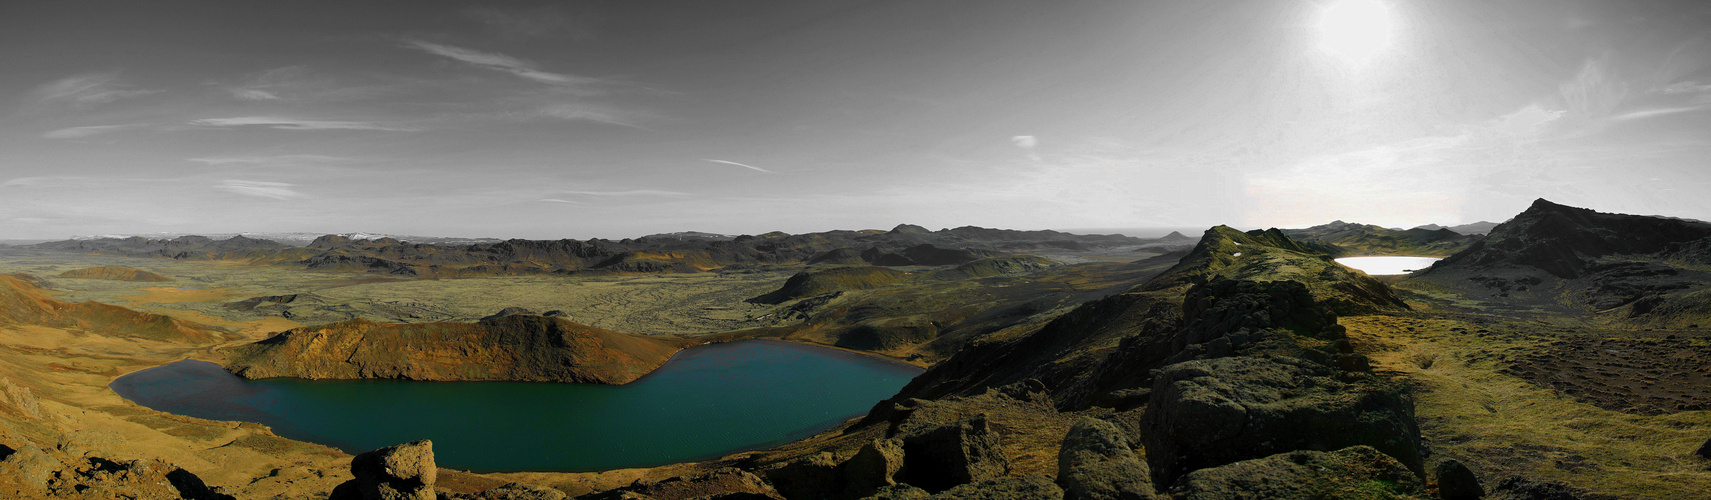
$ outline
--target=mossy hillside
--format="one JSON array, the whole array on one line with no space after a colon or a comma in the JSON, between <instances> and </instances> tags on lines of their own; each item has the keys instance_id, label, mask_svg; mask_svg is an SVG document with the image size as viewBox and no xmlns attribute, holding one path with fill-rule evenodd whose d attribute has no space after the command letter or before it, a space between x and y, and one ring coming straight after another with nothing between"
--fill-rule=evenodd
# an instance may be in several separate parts
<instances>
[{"instance_id":1,"label":"mossy hillside","mask_svg":"<svg viewBox=\"0 0 1711 500\"><path fill-rule=\"evenodd\" d=\"M1148 291L1179 290L1219 278L1253 281L1295 281L1307 286L1315 301L1324 304L1338 314L1407 309L1406 305L1383 283L1369 276L1336 263L1329 256L1301 246L1277 229L1243 232L1227 226L1217 226L1207 230L1198 244L1172 268L1139 289Z\"/></svg>"}]
</instances>

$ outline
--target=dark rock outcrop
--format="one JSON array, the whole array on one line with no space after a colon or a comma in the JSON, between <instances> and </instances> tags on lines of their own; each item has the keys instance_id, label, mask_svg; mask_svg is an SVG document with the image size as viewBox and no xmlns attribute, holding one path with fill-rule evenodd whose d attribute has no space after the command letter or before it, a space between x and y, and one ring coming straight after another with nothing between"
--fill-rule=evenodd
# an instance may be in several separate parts
<instances>
[{"instance_id":1,"label":"dark rock outcrop","mask_svg":"<svg viewBox=\"0 0 1711 500\"><path fill-rule=\"evenodd\" d=\"M1182 478L1169 490L1173 498L1179 500L1219 500L1235 498L1276 499L1364 498L1377 499L1406 498L1427 498L1425 486L1415 473L1385 454L1364 445L1327 452L1319 451L1295 451L1192 472Z\"/></svg>"},{"instance_id":2,"label":"dark rock outcrop","mask_svg":"<svg viewBox=\"0 0 1711 500\"><path fill-rule=\"evenodd\" d=\"M1436 464L1433 469L1433 476L1437 485L1438 497L1443 500L1476 500L1484 497L1486 493L1476 475L1459 461L1452 459L1447 459Z\"/></svg>"},{"instance_id":3,"label":"dark rock outcrop","mask_svg":"<svg viewBox=\"0 0 1711 500\"><path fill-rule=\"evenodd\" d=\"M1157 483L1169 484L1187 472L1294 450L1333 450L1356 445L1369 445L1393 457L1415 472L1423 472L1412 405L1399 387L1391 387L1372 378L1297 361L1291 364L1275 360L1249 357L1232 357L1185 362L1166 367L1155 381L1145 421L1147 453Z\"/></svg>"},{"instance_id":4,"label":"dark rock outcrop","mask_svg":"<svg viewBox=\"0 0 1711 500\"><path fill-rule=\"evenodd\" d=\"M1009 460L999 445L997 434L991 430L985 417L977 417L941 426L918 430L901 435L904 462L900 474L902 481L932 492L939 492L958 485L1005 476L1009 471Z\"/></svg>"},{"instance_id":5,"label":"dark rock outcrop","mask_svg":"<svg viewBox=\"0 0 1711 500\"><path fill-rule=\"evenodd\" d=\"M329 500L432 500L436 498L435 485L439 471L435 465L431 441L419 440L358 454L351 461L351 471L354 478L335 487Z\"/></svg>"},{"instance_id":6,"label":"dark rock outcrop","mask_svg":"<svg viewBox=\"0 0 1711 500\"><path fill-rule=\"evenodd\" d=\"M1071 500L1143 500L1154 498L1154 490L1147 464L1135 455L1126 436L1114 425L1106 421L1084 417L1066 435L1058 455L1058 483L1064 491L1064 498Z\"/></svg>"}]
</instances>

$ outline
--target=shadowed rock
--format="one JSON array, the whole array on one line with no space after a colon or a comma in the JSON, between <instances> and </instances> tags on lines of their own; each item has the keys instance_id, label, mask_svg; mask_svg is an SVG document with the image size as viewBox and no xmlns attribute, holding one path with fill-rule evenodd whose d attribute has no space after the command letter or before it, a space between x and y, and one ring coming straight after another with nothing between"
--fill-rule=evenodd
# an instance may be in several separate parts
<instances>
[{"instance_id":1,"label":"shadowed rock","mask_svg":"<svg viewBox=\"0 0 1711 500\"><path fill-rule=\"evenodd\" d=\"M382 448L360 454L352 459L351 470L354 478L336 487L330 496L330 500L432 500L436 498L435 484L438 472L434 460L431 441L419 440L394 446Z\"/></svg>"},{"instance_id":2,"label":"shadowed rock","mask_svg":"<svg viewBox=\"0 0 1711 500\"><path fill-rule=\"evenodd\" d=\"M932 492L939 492L961 484L1005 476L1009 470L1009 460L1000 447L998 435L989 428L988 422L984 416L977 417L919 431L902 436L904 463L902 471L903 481Z\"/></svg>"},{"instance_id":3,"label":"shadowed rock","mask_svg":"<svg viewBox=\"0 0 1711 500\"><path fill-rule=\"evenodd\" d=\"M1273 499L1368 498L1372 499L1427 498L1425 487L1416 474L1392 458L1370 447L1356 446L1331 452L1309 451L1296 451L1228 465L1198 470L1183 476L1169 491L1175 500L1219 500L1236 498Z\"/></svg>"},{"instance_id":4,"label":"shadowed rock","mask_svg":"<svg viewBox=\"0 0 1711 500\"><path fill-rule=\"evenodd\" d=\"M1058 455L1058 484L1064 489L1064 497L1071 500L1140 500L1154 498L1154 490L1147 465L1131 451L1127 437L1114 425L1106 421L1084 417L1066 435Z\"/></svg>"},{"instance_id":5,"label":"shadowed rock","mask_svg":"<svg viewBox=\"0 0 1711 500\"><path fill-rule=\"evenodd\" d=\"M1475 500L1485 496L1485 492L1476 475L1462 463L1451 458L1438 463L1432 471L1437 484L1439 497L1443 500Z\"/></svg>"},{"instance_id":6,"label":"shadowed rock","mask_svg":"<svg viewBox=\"0 0 1711 500\"><path fill-rule=\"evenodd\" d=\"M1423 473L1411 403L1402 395L1401 388L1388 385L1367 374L1343 372L1309 363L1289 364L1275 360L1247 357L1233 357L1185 362L1166 367L1156 379L1145 420L1148 459L1157 483L1169 484L1187 472L1294 450L1335 450L1354 445L1369 445L1399 460L1410 470Z\"/></svg>"}]
</instances>

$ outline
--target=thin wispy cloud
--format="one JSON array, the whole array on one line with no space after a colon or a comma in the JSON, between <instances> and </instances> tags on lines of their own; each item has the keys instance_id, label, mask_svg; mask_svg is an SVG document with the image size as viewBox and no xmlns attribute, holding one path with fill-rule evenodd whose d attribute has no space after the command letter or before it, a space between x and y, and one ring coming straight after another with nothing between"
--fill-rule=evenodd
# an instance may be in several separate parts
<instances>
[{"instance_id":1,"label":"thin wispy cloud","mask_svg":"<svg viewBox=\"0 0 1711 500\"><path fill-rule=\"evenodd\" d=\"M290 130L364 130L387 131L417 131L417 128L375 122L327 120L310 120L263 116L246 116L241 117L197 119L188 122L192 125L215 127L229 127L260 126L277 129Z\"/></svg>"},{"instance_id":2,"label":"thin wispy cloud","mask_svg":"<svg viewBox=\"0 0 1711 500\"><path fill-rule=\"evenodd\" d=\"M314 164L337 163L356 161L350 158L323 155L303 154L296 155L255 156L235 157L212 157L188 158L187 161L209 165L267 165Z\"/></svg>"},{"instance_id":3,"label":"thin wispy cloud","mask_svg":"<svg viewBox=\"0 0 1711 500\"><path fill-rule=\"evenodd\" d=\"M1037 153L1036 149L1039 143L1037 137L1030 135L1018 135L1011 138L1012 143L1027 152L1029 158L1035 161L1041 161L1041 157Z\"/></svg>"},{"instance_id":4,"label":"thin wispy cloud","mask_svg":"<svg viewBox=\"0 0 1711 500\"><path fill-rule=\"evenodd\" d=\"M295 184L276 182L236 180L224 180L214 188L241 195L283 200L288 200L305 198L309 195L294 190Z\"/></svg>"},{"instance_id":5,"label":"thin wispy cloud","mask_svg":"<svg viewBox=\"0 0 1711 500\"><path fill-rule=\"evenodd\" d=\"M571 88L579 88L599 84L603 80L587 77L544 71L527 62L507 55L480 51L419 40L406 40L404 46L483 68L508 73L526 79L542 83Z\"/></svg>"},{"instance_id":6,"label":"thin wispy cloud","mask_svg":"<svg viewBox=\"0 0 1711 500\"><path fill-rule=\"evenodd\" d=\"M610 191L563 191L562 194L603 197L640 197L644 196L663 197L678 197L691 196L691 194L682 192L662 190L642 189L636 190Z\"/></svg>"},{"instance_id":7,"label":"thin wispy cloud","mask_svg":"<svg viewBox=\"0 0 1711 500\"><path fill-rule=\"evenodd\" d=\"M703 159L703 161L736 166L749 169L760 172L767 173L776 173L776 172L762 168L737 162L714 159Z\"/></svg>"},{"instance_id":8,"label":"thin wispy cloud","mask_svg":"<svg viewBox=\"0 0 1711 500\"><path fill-rule=\"evenodd\" d=\"M556 119L575 121L588 121L641 129L642 127L636 124L639 114L603 105L590 103L562 103L540 107L536 112L539 116Z\"/></svg>"},{"instance_id":9,"label":"thin wispy cloud","mask_svg":"<svg viewBox=\"0 0 1711 500\"><path fill-rule=\"evenodd\" d=\"M120 125L108 125L73 127L55 130L43 133L40 137L52 139L77 139L126 130L142 128L150 126L149 124L124 124Z\"/></svg>"},{"instance_id":10,"label":"thin wispy cloud","mask_svg":"<svg viewBox=\"0 0 1711 500\"><path fill-rule=\"evenodd\" d=\"M562 199L552 198L543 198L535 201L542 202L546 202L568 204L584 205L585 203L574 201Z\"/></svg>"},{"instance_id":11,"label":"thin wispy cloud","mask_svg":"<svg viewBox=\"0 0 1711 500\"><path fill-rule=\"evenodd\" d=\"M109 103L123 99L158 93L160 90L136 89L120 80L116 73L89 73L65 78L44 84L33 91L32 95L41 103L58 103L80 108Z\"/></svg>"},{"instance_id":12,"label":"thin wispy cloud","mask_svg":"<svg viewBox=\"0 0 1711 500\"><path fill-rule=\"evenodd\" d=\"M1624 121L1656 117L1676 114L1703 110L1711 107L1706 105L1691 106L1650 109L1630 112L1611 117L1612 121Z\"/></svg>"},{"instance_id":13,"label":"thin wispy cloud","mask_svg":"<svg viewBox=\"0 0 1711 500\"><path fill-rule=\"evenodd\" d=\"M282 99L278 95L264 90L254 89L235 88L229 90L234 97L243 100L259 101L276 100Z\"/></svg>"}]
</instances>

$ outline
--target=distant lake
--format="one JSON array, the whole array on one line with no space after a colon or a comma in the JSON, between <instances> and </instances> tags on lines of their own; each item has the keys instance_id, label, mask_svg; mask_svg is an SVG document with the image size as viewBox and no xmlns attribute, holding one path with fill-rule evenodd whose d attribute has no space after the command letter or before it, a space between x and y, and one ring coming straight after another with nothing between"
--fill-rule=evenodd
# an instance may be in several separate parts
<instances>
[{"instance_id":1,"label":"distant lake","mask_svg":"<svg viewBox=\"0 0 1711 500\"><path fill-rule=\"evenodd\" d=\"M1407 274L1413 271L1428 268L1435 262L1442 259L1437 257L1385 256L1366 256L1364 257L1350 257L1334 259L1336 262L1348 267L1358 269L1370 275L1394 275Z\"/></svg>"},{"instance_id":2,"label":"distant lake","mask_svg":"<svg viewBox=\"0 0 1711 500\"><path fill-rule=\"evenodd\" d=\"M289 378L245 381L208 362L184 360L119 377L109 386L123 398L156 410L207 419L251 421L268 425L280 436L330 445L352 454L423 438L433 440L438 465L476 471L581 471L646 466L697 459L779 444L808 436L868 411L873 404L892 396L922 369L832 349L775 341L749 340L687 348L652 374L624 386L515 382L430 382L391 380L316 381Z\"/></svg>"}]
</instances>

